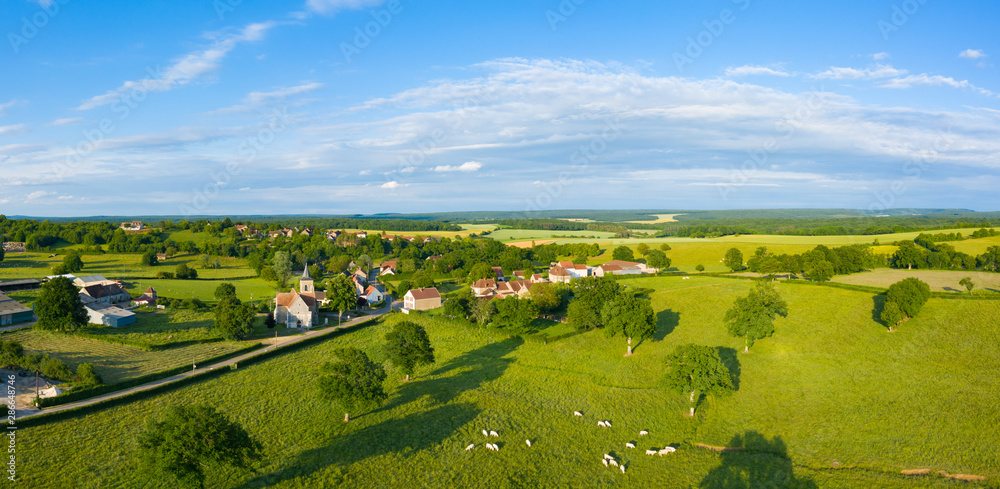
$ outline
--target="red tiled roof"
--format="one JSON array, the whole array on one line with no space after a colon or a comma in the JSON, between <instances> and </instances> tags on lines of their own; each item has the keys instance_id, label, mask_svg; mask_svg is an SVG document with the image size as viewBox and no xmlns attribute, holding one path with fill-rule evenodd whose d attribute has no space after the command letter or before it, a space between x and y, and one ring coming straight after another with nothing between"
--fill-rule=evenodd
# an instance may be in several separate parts
<instances>
[{"instance_id":1,"label":"red tiled roof","mask_svg":"<svg viewBox=\"0 0 1000 489\"><path fill-rule=\"evenodd\" d=\"M419 288L417 289L412 289L408 292L415 300L419 300L435 298L441 298L440 294L436 288Z\"/></svg>"}]
</instances>

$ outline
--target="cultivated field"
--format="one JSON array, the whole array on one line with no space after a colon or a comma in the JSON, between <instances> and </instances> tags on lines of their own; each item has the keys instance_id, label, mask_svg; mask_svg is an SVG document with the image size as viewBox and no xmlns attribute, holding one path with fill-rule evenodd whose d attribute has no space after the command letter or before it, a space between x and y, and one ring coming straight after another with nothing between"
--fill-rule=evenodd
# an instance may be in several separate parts
<instances>
[{"instance_id":1,"label":"cultivated field","mask_svg":"<svg viewBox=\"0 0 1000 489\"><path fill-rule=\"evenodd\" d=\"M958 283L963 277L971 277L975 285L973 293L986 291L993 292L1000 292L1000 274L995 273L963 270L902 270L881 268L872 271L868 271L850 275L836 275L831 280L835 282L888 288L892 284L909 277L915 277L929 284L932 291L943 292L956 292L967 293L967 289Z\"/></svg>"},{"instance_id":2,"label":"cultivated field","mask_svg":"<svg viewBox=\"0 0 1000 489\"><path fill-rule=\"evenodd\" d=\"M851 488L996 487L1000 476L1000 432L991 428L1000 414L995 395L1000 391L1000 332L996 327L1000 302L931 299L920 315L891 334L871 317L875 300L871 294L820 286L778 284L792 312L776 322L777 334L756 344L749 355L741 353L742 341L728 336L721 320L727 306L752 285L747 281L693 276L689 281L667 276L626 282L657 290L650 295L659 318L655 337L639 344L633 357L624 359L625 342L594 331L545 345L498 339L492 334L423 319L436 350L437 364L421 369L411 383L400 383L401 373L389 367L389 403L344 425L342 408L316 399L317 368L338 346L359 346L377 361L385 360L379 345L390 324L378 324L275 359L149 399L52 424L19 430L19 474L27 487L170 487L170 482L142 473L135 464L135 439L146 419L158 417L169 404L211 403L247 428L264 446L263 466L258 473L213 472L206 487L756 487ZM679 344L689 342L717 346L734 376L737 392L703 400L695 419L686 417L686 398L662 388L663 358ZM900 476L900 470L918 468L987 476L985 484ZM603 453L612 453L629 465L626 475L600 465ZM500 453L485 451L482 428L499 431ZM746 446L749 451L718 453L691 447L698 443L719 446ZM678 446L675 455L645 457L644 448ZM597 428L597 419L612 420L614 428ZM625 449L626 441L637 441L639 449ZM462 449L471 442L478 447L469 453Z\"/></svg>"}]
</instances>

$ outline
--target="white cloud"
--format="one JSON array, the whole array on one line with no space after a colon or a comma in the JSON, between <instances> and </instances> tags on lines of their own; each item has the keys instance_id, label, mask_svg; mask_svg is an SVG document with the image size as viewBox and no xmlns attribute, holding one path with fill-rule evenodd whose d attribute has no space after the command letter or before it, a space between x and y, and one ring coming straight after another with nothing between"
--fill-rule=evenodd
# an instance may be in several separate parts
<instances>
[{"instance_id":1,"label":"white cloud","mask_svg":"<svg viewBox=\"0 0 1000 489\"><path fill-rule=\"evenodd\" d=\"M916 86L949 86L953 88L968 89L987 96L992 96L993 92L983 88L978 87L972 84L967 80L958 81L953 78L936 75L921 74L919 75L911 75L904 77L884 81L880 86L885 88L904 89L910 88Z\"/></svg>"},{"instance_id":2,"label":"white cloud","mask_svg":"<svg viewBox=\"0 0 1000 489\"><path fill-rule=\"evenodd\" d=\"M54 195L54 193L52 193L45 191L38 191L30 193L26 196L25 200L28 201L34 200L48 195Z\"/></svg>"},{"instance_id":3,"label":"white cloud","mask_svg":"<svg viewBox=\"0 0 1000 489\"><path fill-rule=\"evenodd\" d=\"M282 101L293 96L313 91L323 87L322 83L313 82L295 86L280 88L267 92L249 92L243 99L241 104L220 109L209 112L209 114L221 114L239 112L251 110L258 107Z\"/></svg>"},{"instance_id":4,"label":"white cloud","mask_svg":"<svg viewBox=\"0 0 1000 489\"><path fill-rule=\"evenodd\" d=\"M19 134L24 132L26 128L25 124L13 124L15 125L0 126L0 136L7 135L12 135Z\"/></svg>"},{"instance_id":5,"label":"white cloud","mask_svg":"<svg viewBox=\"0 0 1000 489\"><path fill-rule=\"evenodd\" d=\"M966 49L959 54L959 57L969 59L976 59L983 58L987 56L982 50Z\"/></svg>"},{"instance_id":6,"label":"white cloud","mask_svg":"<svg viewBox=\"0 0 1000 489\"><path fill-rule=\"evenodd\" d=\"M50 123L51 126L57 126L72 125L80 123L84 121L84 117L73 117L69 118L60 118L55 120Z\"/></svg>"},{"instance_id":7,"label":"white cloud","mask_svg":"<svg viewBox=\"0 0 1000 489\"><path fill-rule=\"evenodd\" d=\"M878 52L880 53L876 53L872 54L872 58L877 61L887 59L891 56L886 52Z\"/></svg>"},{"instance_id":8,"label":"white cloud","mask_svg":"<svg viewBox=\"0 0 1000 489\"><path fill-rule=\"evenodd\" d=\"M179 86L187 85L202 76L216 70L228 53L241 43L261 40L267 31L278 24L270 22L249 24L237 33L220 35L214 43L205 49L188 54L174 61L172 65L161 72L159 69L147 68L147 72L153 76L134 81L126 81L118 88L83 101L76 109L83 111L110 104L117 100L130 95L133 91L160 92L171 90Z\"/></svg>"},{"instance_id":9,"label":"white cloud","mask_svg":"<svg viewBox=\"0 0 1000 489\"><path fill-rule=\"evenodd\" d=\"M308 10L321 14L330 15L342 10L353 10L374 7L380 5L387 0L307 0L306 5Z\"/></svg>"},{"instance_id":10,"label":"white cloud","mask_svg":"<svg viewBox=\"0 0 1000 489\"><path fill-rule=\"evenodd\" d=\"M878 65L863 69L859 69L847 67L832 67L826 71L813 75L813 78L822 79L849 80L854 79L867 79L890 78L905 75L908 70L896 69L889 65Z\"/></svg>"},{"instance_id":11,"label":"white cloud","mask_svg":"<svg viewBox=\"0 0 1000 489\"><path fill-rule=\"evenodd\" d=\"M73 198L73 196L71 195L65 195L57 197L60 200L69 200Z\"/></svg>"},{"instance_id":12,"label":"white cloud","mask_svg":"<svg viewBox=\"0 0 1000 489\"><path fill-rule=\"evenodd\" d=\"M786 77L791 75L783 70L756 65L743 65L745 66L734 67L730 67L725 70L725 75L730 77L735 76L760 75L765 75Z\"/></svg>"},{"instance_id":13,"label":"white cloud","mask_svg":"<svg viewBox=\"0 0 1000 489\"><path fill-rule=\"evenodd\" d=\"M8 102L0 104L0 116L6 115L6 110L19 104L23 101L15 99Z\"/></svg>"},{"instance_id":14,"label":"white cloud","mask_svg":"<svg viewBox=\"0 0 1000 489\"><path fill-rule=\"evenodd\" d=\"M401 184L396 181L390 181L381 185L380 187L384 189L396 189L402 186Z\"/></svg>"},{"instance_id":15,"label":"white cloud","mask_svg":"<svg viewBox=\"0 0 1000 489\"><path fill-rule=\"evenodd\" d=\"M369 175L372 173L371 170L362 170L357 173L362 176Z\"/></svg>"},{"instance_id":16,"label":"white cloud","mask_svg":"<svg viewBox=\"0 0 1000 489\"><path fill-rule=\"evenodd\" d=\"M433 171L440 172L475 172L482 168L482 163L475 161L470 161L458 166L443 165L434 167Z\"/></svg>"}]
</instances>

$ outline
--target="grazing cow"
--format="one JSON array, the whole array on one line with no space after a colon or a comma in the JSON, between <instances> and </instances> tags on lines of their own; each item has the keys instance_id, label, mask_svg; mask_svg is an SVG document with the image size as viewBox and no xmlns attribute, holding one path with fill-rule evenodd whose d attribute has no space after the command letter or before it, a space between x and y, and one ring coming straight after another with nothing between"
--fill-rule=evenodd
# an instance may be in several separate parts
<instances>
[{"instance_id":1,"label":"grazing cow","mask_svg":"<svg viewBox=\"0 0 1000 489\"><path fill-rule=\"evenodd\" d=\"M606 459L602 459L602 461L605 467L606 467L610 464L608 464L608 460Z\"/></svg>"},{"instance_id":2,"label":"grazing cow","mask_svg":"<svg viewBox=\"0 0 1000 489\"><path fill-rule=\"evenodd\" d=\"M604 454L604 459L607 460L613 459L613 457L612 456L608 454Z\"/></svg>"},{"instance_id":3,"label":"grazing cow","mask_svg":"<svg viewBox=\"0 0 1000 489\"><path fill-rule=\"evenodd\" d=\"M532 445L531 441L529 440L531 439L526 439L528 440L525 440L528 447L531 447Z\"/></svg>"},{"instance_id":4,"label":"grazing cow","mask_svg":"<svg viewBox=\"0 0 1000 489\"><path fill-rule=\"evenodd\" d=\"M626 468L624 464L623 464L619 466L620 469L622 474L625 474L626 470Z\"/></svg>"},{"instance_id":5,"label":"grazing cow","mask_svg":"<svg viewBox=\"0 0 1000 489\"><path fill-rule=\"evenodd\" d=\"M574 416L578 416L582 417L583 415L582 413L578 411L575 411L573 412Z\"/></svg>"},{"instance_id":6,"label":"grazing cow","mask_svg":"<svg viewBox=\"0 0 1000 489\"><path fill-rule=\"evenodd\" d=\"M641 430L639 433L640 436L643 436L648 435L648 431L644 430Z\"/></svg>"},{"instance_id":7,"label":"grazing cow","mask_svg":"<svg viewBox=\"0 0 1000 489\"><path fill-rule=\"evenodd\" d=\"M677 450L673 447L666 447L660 450L659 450L658 454L662 456L663 455L674 452Z\"/></svg>"},{"instance_id":8,"label":"grazing cow","mask_svg":"<svg viewBox=\"0 0 1000 489\"><path fill-rule=\"evenodd\" d=\"M500 448L497 444L493 444L494 448L495 451L499 451L500 449Z\"/></svg>"},{"instance_id":9,"label":"grazing cow","mask_svg":"<svg viewBox=\"0 0 1000 489\"><path fill-rule=\"evenodd\" d=\"M612 459L608 462L613 466L619 466L618 462L616 460Z\"/></svg>"},{"instance_id":10,"label":"grazing cow","mask_svg":"<svg viewBox=\"0 0 1000 489\"><path fill-rule=\"evenodd\" d=\"M646 455L656 455L657 453L657 451L655 450L646 450Z\"/></svg>"},{"instance_id":11,"label":"grazing cow","mask_svg":"<svg viewBox=\"0 0 1000 489\"><path fill-rule=\"evenodd\" d=\"M625 444L626 448L636 448L636 447L633 443L629 442L628 442Z\"/></svg>"},{"instance_id":12,"label":"grazing cow","mask_svg":"<svg viewBox=\"0 0 1000 489\"><path fill-rule=\"evenodd\" d=\"M475 446L475 444L470 444L464 449L467 451L472 450Z\"/></svg>"},{"instance_id":13,"label":"grazing cow","mask_svg":"<svg viewBox=\"0 0 1000 489\"><path fill-rule=\"evenodd\" d=\"M499 437L498 433L495 431L490 431L489 434L489 436L495 437Z\"/></svg>"},{"instance_id":14,"label":"grazing cow","mask_svg":"<svg viewBox=\"0 0 1000 489\"><path fill-rule=\"evenodd\" d=\"M605 422L606 427L610 427L612 426L610 421L605 420L604 422Z\"/></svg>"},{"instance_id":15,"label":"grazing cow","mask_svg":"<svg viewBox=\"0 0 1000 489\"><path fill-rule=\"evenodd\" d=\"M597 422L598 426L605 427L607 426L605 422L603 421L599 421Z\"/></svg>"},{"instance_id":16,"label":"grazing cow","mask_svg":"<svg viewBox=\"0 0 1000 489\"><path fill-rule=\"evenodd\" d=\"M483 437L484 436L489 436L488 432L486 430L482 430Z\"/></svg>"}]
</instances>

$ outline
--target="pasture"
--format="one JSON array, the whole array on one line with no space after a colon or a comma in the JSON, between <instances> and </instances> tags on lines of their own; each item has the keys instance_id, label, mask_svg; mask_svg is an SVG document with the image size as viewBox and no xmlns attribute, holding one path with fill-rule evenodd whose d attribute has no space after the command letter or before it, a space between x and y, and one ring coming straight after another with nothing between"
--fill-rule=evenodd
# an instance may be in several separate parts
<instances>
[{"instance_id":1,"label":"pasture","mask_svg":"<svg viewBox=\"0 0 1000 489\"><path fill-rule=\"evenodd\" d=\"M830 287L778 284L791 312L776 322L776 334L753 345L750 355L741 353L743 341L728 336L721 321L726 308L752 285L749 281L693 276L690 280L668 277L625 280L627 284L656 289L650 296L658 318L656 336L639 344L633 357L623 358L625 342L594 331L545 345L500 339L490 332L457 327L416 316L426 327L436 351L437 364L419 369L412 382L401 382L402 373L387 365L389 402L342 424L343 409L316 397L317 369L338 346L358 346L379 362L386 359L379 346L392 323L408 318L398 315L346 335L153 398L41 426L19 429L19 474L30 487L170 487L170 482L139 471L133 454L144 420L159 417L168 404L210 403L240 423L263 444L262 468L254 474L215 470L205 484L209 487L736 487L868 488L997 487L1000 471L1000 432L991 428L1000 412L994 398L1000 389L1000 332L996 328L1000 302L931 299L918 317L891 333L872 319L873 295ZM686 417L687 398L662 388L663 359L677 345L689 342L717 346L738 387L731 395L702 399L694 419ZM987 482L960 483L937 477L905 477L898 472L915 467L986 476ZM610 452L629 466L626 475L601 466L600 458ZM644 448L678 446L678 452L664 457L643 455ZM715 453L691 445L744 446L748 451ZM500 437L488 440L479 433L483 429L499 431ZM486 440L500 444L500 452L486 451ZM597 428L597 419L612 420L613 428ZM639 443L637 449L625 449L628 441Z\"/></svg>"},{"instance_id":2,"label":"pasture","mask_svg":"<svg viewBox=\"0 0 1000 489\"><path fill-rule=\"evenodd\" d=\"M971 277L975 285L972 294L988 292L995 293L1000 292L1000 274L988 272L961 270L913 270L880 268L874 270L848 275L836 275L831 280L835 282L888 288L892 284L909 277L915 277L927 283L933 292L959 292L967 295L967 289L958 283L963 277Z\"/></svg>"}]
</instances>

